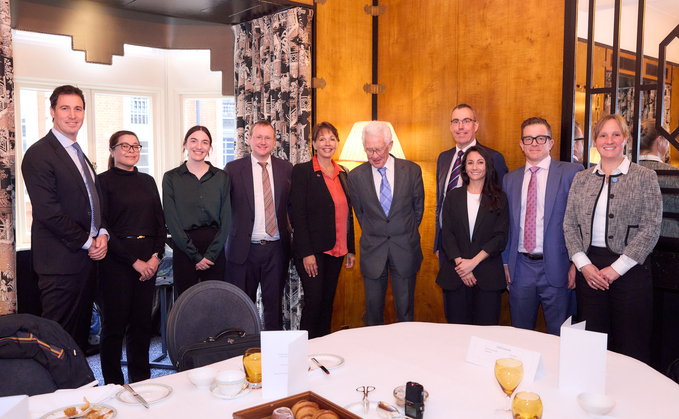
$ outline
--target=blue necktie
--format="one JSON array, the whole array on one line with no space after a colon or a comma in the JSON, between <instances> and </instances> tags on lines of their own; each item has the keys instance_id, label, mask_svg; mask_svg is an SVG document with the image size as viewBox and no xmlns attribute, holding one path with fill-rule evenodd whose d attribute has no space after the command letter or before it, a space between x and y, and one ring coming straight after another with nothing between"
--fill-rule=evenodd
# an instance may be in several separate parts
<instances>
[{"instance_id":1,"label":"blue necktie","mask_svg":"<svg viewBox=\"0 0 679 419\"><path fill-rule=\"evenodd\" d=\"M380 193L380 203L386 215L388 216L392 200L392 193L390 185L388 180L386 176L386 167L382 167L377 169L381 176Z\"/></svg>"},{"instance_id":2,"label":"blue necktie","mask_svg":"<svg viewBox=\"0 0 679 419\"><path fill-rule=\"evenodd\" d=\"M101 224L101 215L100 204L98 194L96 189L95 182L89 169L89 165L86 160L82 151L78 143L74 141L73 148L75 149L85 176L85 180L86 186L90 200L92 215L91 219L95 234L96 234Z\"/></svg>"},{"instance_id":3,"label":"blue necktie","mask_svg":"<svg viewBox=\"0 0 679 419\"><path fill-rule=\"evenodd\" d=\"M451 175L446 191L449 191L456 187L458 182L461 167L461 163L464 153L461 149L458 153L458 157L454 165L452 170Z\"/></svg>"}]
</instances>

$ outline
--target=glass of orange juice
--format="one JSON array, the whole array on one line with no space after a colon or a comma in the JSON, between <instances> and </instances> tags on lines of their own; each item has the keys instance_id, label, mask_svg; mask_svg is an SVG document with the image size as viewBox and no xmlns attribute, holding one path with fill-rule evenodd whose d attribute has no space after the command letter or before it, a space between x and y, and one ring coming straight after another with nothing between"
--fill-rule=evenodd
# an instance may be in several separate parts
<instances>
[{"instance_id":1,"label":"glass of orange juice","mask_svg":"<svg viewBox=\"0 0 679 419\"><path fill-rule=\"evenodd\" d=\"M249 383L251 388L261 388L262 382L261 355L261 348L248 348L243 357L243 363L246 375L246 378Z\"/></svg>"}]
</instances>

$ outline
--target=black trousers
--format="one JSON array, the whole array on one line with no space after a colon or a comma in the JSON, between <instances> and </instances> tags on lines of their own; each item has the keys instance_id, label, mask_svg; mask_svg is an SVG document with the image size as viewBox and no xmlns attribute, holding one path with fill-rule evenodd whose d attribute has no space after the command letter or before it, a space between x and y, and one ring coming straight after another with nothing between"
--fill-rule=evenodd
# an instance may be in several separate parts
<instances>
[{"instance_id":1,"label":"black trousers","mask_svg":"<svg viewBox=\"0 0 679 419\"><path fill-rule=\"evenodd\" d=\"M295 264L302 283L304 298L300 328L308 331L308 338L314 338L324 336L331 332L331 327L334 299L337 287L339 275L344 261L344 257L336 257L323 253L314 254L318 270L316 277L310 277L304 268L303 259L296 259Z\"/></svg>"},{"instance_id":2,"label":"black trousers","mask_svg":"<svg viewBox=\"0 0 679 419\"><path fill-rule=\"evenodd\" d=\"M637 265L613 282L607 291L593 289L588 285L581 272L576 273L576 288L578 319L581 321L586 320L586 330L608 333L608 349L620 353L633 357L646 363L650 363L650 340L652 324L652 301L653 289L648 259L643 265ZM610 265L620 257L604 248L589 247L588 257L595 266L600 269Z\"/></svg>"},{"instance_id":3,"label":"black trousers","mask_svg":"<svg viewBox=\"0 0 679 419\"><path fill-rule=\"evenodd\" d=\"M279 240L260 244L251 244L246 262L240 265L227 261L227 281L239 287L256 303L258 285L261 284L264 324L264 330L282 330L282 300L285 284L287 280L288 260L284 260L282 246Z\"/></svg>"},{"instance_id":4,"label":"black trousers","mask_svg":"<svg viewBox=\"0 0 679 419\"><path fill-rule=\"evenodd\" d=\"M502 290L492 291L485 291L481 289L476 285L471 288L463 284L454 290L449 290L443 289L443 297L445 316L448 323L461 324L486 325L499 325L499 321L501 309L501 296Z\"/></svg>"},{"instance_id":5,"label":"black trousers","mask_svg":"<svg viewBox=\"0 0 679 419\"><path fill-rule=\"evenodd\" d=\"M416 283L417 274L410 276L404 276L399 273L392 259L392 255L389 255L384 268L379 278L368 278L364 276L364 285L366 305L366 311L365 322L366 326L379 325L384 325L384 312L386 293L390 280L391 282L392 292L396 315L397 322L413 321L414 317L414 294Z\"/></svg>"},{"instance_id":6,"label":"black trousers","mask_svg":"<svg viewBox=\"0 0 679 419\"><path fill-rule=\"evenodd\" d=\"M197 270L195 262L173 243L173 264L174 292L175 300L186 290L199 282L209 280L218 280L223 281L226 264L226 260L223 248L213 265L208 270ZM214 239L217 232L217 228L208 226L186 231L194 244L200 253L204 254Z\"/></svg>"},{"instance_id":7,"label":"black trousers","mask_svg":"<svg viewBox=\"0 0 679 419\"><path fill-rule=\"evenodd\" d=\"M119 260L112 255L108 255L100 264L99 288L103 321L100 342L100 350L102 371L106 384L124 384L124 378L121 368L122 341L125 337L129 381L134 382L150 378L149 347L152 334L152 309L156 276L144 281L140 280L141 275L130 265ZM121 239L127 249L141 260L148 261L152 255L154 238Z\"/></svg>"},{"instance_id":8,"label":"black trousers","mask_svg":"<svg viewBox=\"0 0 679 419\"><path fill-rule=\"evenodd\" d=\"M88 257L83 269L78 274L58 275L51 275L39 274L38 285L41 293L42 317L52 320L60 324L73 338L79 347L83 350L87 347L93 307L96 277L95 275L94 262Z\"/></svg>"}]
</instances>

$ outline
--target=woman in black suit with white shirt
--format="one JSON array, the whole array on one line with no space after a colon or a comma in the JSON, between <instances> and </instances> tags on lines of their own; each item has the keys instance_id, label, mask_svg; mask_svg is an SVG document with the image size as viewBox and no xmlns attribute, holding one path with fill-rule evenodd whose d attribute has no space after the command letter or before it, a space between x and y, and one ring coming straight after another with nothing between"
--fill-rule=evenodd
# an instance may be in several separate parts
<instances>
[{"instance_id":1,"label":"woman in black suit with white shirt","mask_svg":"<svg viewBox=\"0 0 679 419\"><path fill-rule=\"evenodd\" d=\"M484 325L499 325L502 290L506 287L501 253L505 248L508 240L509 220L509 212L506 194L498 188L492 160L485 148L474 146L465 153L461 166L462 187L451 190L447 195L443 205L442 216L442 243L447 259L443 263L435 282L443 289L445 315L449 323Z\"/></svg>"},{"instance_id":2,"label":"woman in black suit with white shirt","mask_svg":"<svg viewBox=\"0 0 679 419\"><path fill-rule=\"evenodd\" d=\"M312 132L313 144L316 155L308 162L298 164L292 169L290 194L292 203L291 219L294 231L293 236L293 251L297 270L301 280L304 293L304 303L300 327L309 332L309 339L330 334L334 298L342 265L348 268L353 267L355 259L354 231L352 209L349 196L346 171L332 159L339 142L338 132L334 126L326 121L315 125Z\"/></svg>"}]
</instances>

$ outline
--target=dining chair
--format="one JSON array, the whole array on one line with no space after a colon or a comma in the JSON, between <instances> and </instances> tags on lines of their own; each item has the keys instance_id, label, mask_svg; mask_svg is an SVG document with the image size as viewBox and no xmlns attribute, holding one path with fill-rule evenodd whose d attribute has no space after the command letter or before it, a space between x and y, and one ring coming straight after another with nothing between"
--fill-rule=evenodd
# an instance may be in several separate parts
<instances>
[{"instance_id":1,"label":"dining chair","mask_svg":"<svg viewBox=\"0 0 679 419\"><path fill-rule=\"evenodd\" d=\"M179 355L181 348L187 345L204 341L210 337L214 337L224 330L236 328L241 329L248 335L259 334L261 330L261 322L256 307L247 294L233 284L220 281L204 281L193 286L186 291L177 299L172 308L168 319L167 330L167 347L171 362L176 368L179 364Z\"/></svg>"}]
</instances>

